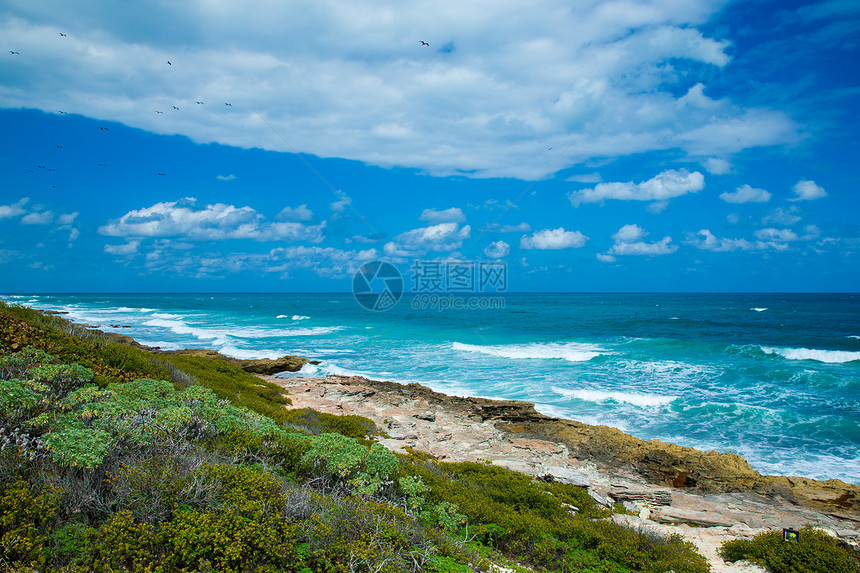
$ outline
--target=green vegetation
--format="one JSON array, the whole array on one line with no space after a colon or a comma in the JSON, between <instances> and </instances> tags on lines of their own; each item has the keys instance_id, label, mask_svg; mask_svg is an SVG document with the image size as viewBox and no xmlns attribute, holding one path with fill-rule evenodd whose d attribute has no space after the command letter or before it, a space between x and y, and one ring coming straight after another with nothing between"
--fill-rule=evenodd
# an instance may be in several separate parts
<instances>
[{"instance_id":1,"label":"green vegetation","mask_svg":"<svg viewBox=\"0 0 860 573\"><path fill-rule=\"evenodd\" d=\"M774 573L860 573L860 560L856 554L842 545L835 539L823 532L812 529L805 529L800 532L799 542L784 542L782 530L762 533L749 540L737 540L724 543L720 550L721 556L726 560L732 562L743 559L762 566Z\"/></svg>"},{"instance_id":2,"label":"green vegetation","mask_svg":"<svg viewBox=\"0 0 860 573\"><path fill-rule=\"evenodd\" d=\"M0 565L7 570L74 571L134 571L439 572L488 571L492 562L519 570L606 572L700 573L709 570L705 560L680 538L659 538L619 526L579 487L541 481L487 464L443 464L417 454L397 456L371 440L378 431L370 420L356 416L333 416L309 410L288 410L277 386L267 384L224 361L188 356L166 357L103 340L85 329L22 308L0 306Z\"/></svg>"}]
</instances>

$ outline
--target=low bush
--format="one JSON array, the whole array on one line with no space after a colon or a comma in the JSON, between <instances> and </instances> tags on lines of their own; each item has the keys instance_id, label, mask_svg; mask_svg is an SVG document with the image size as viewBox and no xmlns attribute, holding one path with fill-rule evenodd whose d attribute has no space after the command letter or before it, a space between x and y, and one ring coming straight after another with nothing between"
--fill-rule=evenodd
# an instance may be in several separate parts
<instances>
[{"instance_id":1,"label":"low bush","mask_svg":"<svg viewBox=\"0 0 860 573\"><path fill-rule=\"evenodd\" d=\"M839 541L820 531L812 529L801 530L797 543L784 541L782 531L773 531L762 533L749 540L735 540L724 543L720 550L720 555L727 561L732 562L743 559L762 566L774 573L860 573L860 562L856 554L841 545Z\"/></svg>"},{"instance_id":2,"label":"low bush","mask_svg":"<svg viewBox=\"0 0 860 573\"><path fill-rule=\"evenodd\" d=\"M213 391L218 398L230 400L233 404L247 408L280 423L287 419L287 411L284 407L292 402L289 398L281 395L282 389L275 384L263 380L226 361L197 356L179 355L163 356L166 362L189 374L201 385Z\"/></svg>"},{"instance_id":3,"label":"low bush","mask_svg":"<svg viewBox=\"0 0 860 573\"><path fill-rule=\"evenodd\" d=\"M356 415L334 415L317 411L309 408L287 410L283 420L297 429L311 434L336 433L352 438L365 439L378 433L375 423L368 418Z\"/></svg>"}]
</instances>

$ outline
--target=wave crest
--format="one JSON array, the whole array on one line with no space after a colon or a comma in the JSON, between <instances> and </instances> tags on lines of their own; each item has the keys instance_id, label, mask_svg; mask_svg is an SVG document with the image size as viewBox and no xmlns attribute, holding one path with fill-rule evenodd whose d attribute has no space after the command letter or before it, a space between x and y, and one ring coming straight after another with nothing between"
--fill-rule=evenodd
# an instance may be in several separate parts
<instances>
[{"instance_id":1,"label":"wave crest","mask_svg":"<svg viewBox=\"0 0 860 573\"><path fill-rule=\"evenodd\" d=\"M539 343L481 346L454 342L452 346L453 350L458 351L471 352L512 359L562 359L572 362L584 362L606 353L604 349L592 344L580 343Z\"/></svg>"}]
</instances>

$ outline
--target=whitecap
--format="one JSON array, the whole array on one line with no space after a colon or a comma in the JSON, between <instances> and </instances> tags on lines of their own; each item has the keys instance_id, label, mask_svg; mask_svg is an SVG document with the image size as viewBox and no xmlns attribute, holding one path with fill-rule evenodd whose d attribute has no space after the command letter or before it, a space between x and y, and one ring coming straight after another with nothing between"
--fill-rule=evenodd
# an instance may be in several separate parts
<instances>
[{"instance_id":1,"label":"whitecap","mask_svg":"<svg viewBox=\"0 0 860 573\"><path fill-rule=\"evenodd\" d=\"M459 351L480 353L499 357L515 359L562 359L573 362L581 362L590 360L605 353L604 349L592 344L578 343L538 343L482 346L454 342L452 346L453 350Z\"/></svg>"},{"instance_id":2,"label":"whitecap","mask_svg":"<svg viewBox=\"0 0 860 573\"><path fill-rule=\"evenodd\" d=\"M648 394L629 392L576 389L568 389L556 387L552 387L553 391L563 396L596 403L617 402L625 403L640 407L650 407L663 406L671 403L676 400L679 396L670 395Z\"/></svg>"},{"instance_id":3,"label":"whitecap","mask_svg":"<svg viewBox=\"0 0 860 573\"><path fill-rule=\"evenodd\" d=\"M310 316L300 315L292 315L291 319L295 321L306 320L310 319L311 318Z\"/></svg>"},{"instance_id":4,"label":"whitecap","mask_svg":"<svg viewBox=\"0 0 860 573\"><path fill-rule=\"evenodd\" d=\"M790 360L813 360L828 363L846 363L860 360L860 352L852 351L828 350L801 348L791 348L761 347L761 350L768 354L774 355L778 355Z\"/></svg>"},{"instance_id":5,"label":"whitecap","mask_svg":"<svg viewBox=\"0 0 860 573\"><path fill-rule=\"evenodd\" d=\"M768 310L768 308L764 307L759 307L757 308L753 308L749 309L758 312L762 312Z\"/></svg>"}]
</instances>

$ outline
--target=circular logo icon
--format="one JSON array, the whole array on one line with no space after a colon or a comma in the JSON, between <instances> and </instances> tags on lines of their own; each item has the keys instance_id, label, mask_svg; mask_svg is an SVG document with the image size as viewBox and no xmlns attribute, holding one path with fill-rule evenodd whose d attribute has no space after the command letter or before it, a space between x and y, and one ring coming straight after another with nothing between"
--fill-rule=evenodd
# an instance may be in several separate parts
<instances>
[{"instance_id":1,"label":"circular logo icon","mask_svg":"<svg viewBox=\"0 0 860 573\"><path fill-rule=\"evenodd\" d=\"M353 293L356 300L362 307L372 311L385 311L395 306L403 295L403 279L401 274L395 266L385 261L373 261L365 264L355 273L353 280Z\"/></svg>"}]
</instances>

